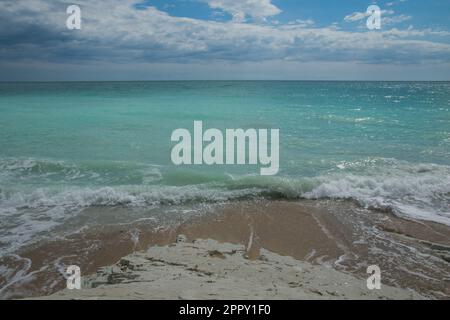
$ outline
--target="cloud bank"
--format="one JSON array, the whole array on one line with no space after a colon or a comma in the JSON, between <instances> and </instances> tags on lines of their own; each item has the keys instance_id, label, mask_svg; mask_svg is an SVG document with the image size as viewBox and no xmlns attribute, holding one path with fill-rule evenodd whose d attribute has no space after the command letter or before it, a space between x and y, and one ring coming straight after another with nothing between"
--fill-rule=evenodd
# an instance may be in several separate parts
<instances>
[{"instance_id":1,"label":"cloud bank","mask_svg":"<svg viewBox=\"0 0 450 320\"><path fill-rule=\"evenodd\" d=\"M450 45L435 38L448 37L448 33L410 28L406 30L390 29L378 32L343 30L334 26L316 28L313 24L298 23L274 24L261 22L268 18L282 12L268 0L206 0L210 7L230 13L234 18L226 22L221 22L172 16L152 6L137 10L135 0L77 1L82 10L83 30L67 30L65 26L67 15L65 11L70 2L62 0L53 1L35 0L5 0L0 3L0 60L15 62L39 61L65 63L94 63L98 62L119 63L173 63L230 62L255 63L267 61L292 61L302 63L311 61L364 63L369 64L405 64L450 63ZM361 20L363 13L355 13L344 18L349 21ZM244 23L246 18L252 18L250 22ZM433 33L433 42L428 38Z\"/></svg>"}]
</instances>

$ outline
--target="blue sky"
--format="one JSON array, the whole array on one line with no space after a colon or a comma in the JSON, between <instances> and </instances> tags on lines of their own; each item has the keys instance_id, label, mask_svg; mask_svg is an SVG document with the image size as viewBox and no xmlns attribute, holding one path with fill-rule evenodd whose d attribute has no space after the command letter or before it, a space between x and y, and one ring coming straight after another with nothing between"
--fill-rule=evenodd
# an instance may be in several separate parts
<instances>
[{"instance_id":1,"label":"blue sky","mask_svg":"<svg viewBox=\"0 0 450 320\"><path fill-rule=\"evenodd\" d=\"M219 79L334 80L450 80L450 1L444 0L427 1L423 0L344 0L340 1L324 0L116 0L97 1L78 0L1 0L0 5L0 59L0 81L21 80L146 80ZM67 30L65 23L67 16L65 8L72 3L81 6L82 30ZM382 11L381 30L368 30L366 8L372 4L378 5Z\"/></svg>"},{"instance_id":2,"label":"blue sky","mask_svg":"<svg viewBox=\"0 0 450 320\"><path fill-rule=\"evenodd\" d=\"M425 27L448 28L450 17L450 2L445 0L437 1L416 0L402 1L394 1L390 0L380 1L344 0L272 0L271 3L282 11L278 15L272 16L270 20L277 20L282 23L288 23L297 19L306 20L311 19L315 21L317 26L321 26L325 27L334 23L340 23L344 17L350 13L357 11L364 11L371 4L377 4L383 9L394 9L398 15L402 14L414 17L414 24L418 27ZM230 14L225 11L223 16L218 16L213 14L214 11L223 11L211 9L206 1L196 0L148 0L139 2L139 7L154 6L163 11L167 12L173 16L196 18L194 19L225 21L231 18ZM413 22L411 20L400 24L396 27L403 26L407 27ZM343 26L351 28L351 26ZM234 0L237 2L241 0Z\"/></svg>"}]
</instances>

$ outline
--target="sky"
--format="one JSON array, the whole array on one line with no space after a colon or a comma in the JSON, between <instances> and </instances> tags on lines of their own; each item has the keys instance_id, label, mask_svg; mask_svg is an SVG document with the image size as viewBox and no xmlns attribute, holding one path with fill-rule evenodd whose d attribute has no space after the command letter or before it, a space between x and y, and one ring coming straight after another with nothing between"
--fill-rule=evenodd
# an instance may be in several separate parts
<instances>
[{"instance_id":1,"label":"sky","mask_svg":"<svg viewBox=\"0 0 450 320\"><path fill-rule=\"evenodd\" d=\"M0 81L55 81L208 80L450 80L450 1L446 0L184 0L112 0L95 1L78 0L0 0ZM81 30L68 30L66 8L74 3L81 8ZM367 8L375 3L381 10L381 29L369 30L366 24L368 17Z\"/></svg>"}]
</instances>

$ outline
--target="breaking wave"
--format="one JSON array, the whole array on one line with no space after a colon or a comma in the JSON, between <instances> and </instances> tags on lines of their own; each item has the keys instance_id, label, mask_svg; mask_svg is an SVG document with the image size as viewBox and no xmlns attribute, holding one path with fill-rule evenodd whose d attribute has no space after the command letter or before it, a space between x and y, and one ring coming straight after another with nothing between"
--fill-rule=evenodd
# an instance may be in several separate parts
<instances>
[{"instance_id":1,"label":"breaking wave","mask_svg":"<svg viewBox=\"0 0 450 320\"><path fill-rule=\"evenodd\" d=\"M0 212L28 209L42 209L59 206L73 208L95 206L140 206L164 204L180 204L188 202L211 202L258 197L294 199L321 199L325 198L342 199L353 199L365 206L384 209L389 208L397 212L429 220L449 220L450 166L431 164L417 164L391 159L366 159L361 161L336 163L336 168L315 177L269 177L249 175L239 175L211 173L207 174L190 171L172 170L165 172L161 167L127 163L87 164L82 165L68 164L62 161L26 160L0 160ZM41 181L56 178L50 185L46 186ZM8 180L14 179L16 187L8 187ZM73 180L80 180L84 184L77 185Z\"/></svg>"}]
</instances>

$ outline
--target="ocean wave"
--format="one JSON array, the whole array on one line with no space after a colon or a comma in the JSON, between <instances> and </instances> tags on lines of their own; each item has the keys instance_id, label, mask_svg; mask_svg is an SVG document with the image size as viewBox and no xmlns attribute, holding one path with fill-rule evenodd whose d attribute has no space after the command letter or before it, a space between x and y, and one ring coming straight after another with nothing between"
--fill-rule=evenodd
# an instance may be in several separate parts
<instances>
[{"instance_id":1,"label":"ocean wave","mask_svg":"<svg viewBox=\"0 0 450 320\"><path fill-rule=\"evenodd\" d=\"M317 118L324 120L331 122L346 123L352 123L356 124L361 123L378 123L383 122L383 120L370 117L348 117L330 114L326 115L322 115Z\"/></svg>"},{"instance_id":2,"label":"ocean wave","mask_svg":"<svg viewBox=\"0 0 450 320\"><path fill-rule=\"evenodd\" d=\"M334 169L315 177L279 176L275 177L197 172L190 170L158 170L156 175L158 183L107 186L99 185L82 186L69 184L49 185L22 184L21 180L13 186L0 182L0 253L11 252L24 245L49 234L51 230L77 219L84 209L102 207L107 209L121 207L141 211L145 215L148 209L161 208L169 221L172 210L166 210L165 207L180 206L181 210L187 206L240 200L259 199L285 199L289 200L310 199L350 199L369 209L378 209L387 210L407 218L433 221L450 225L450 166L427 164L414 164L393 159L364 159L359 161L345 162L336 162ZM45 167L32 162L21 163L17 162L7 165L7 173L23 170L66 170L68 166L63 163ZM98 212L94 210L86 214L92 214ZM153 167L149 167L150 173Z\"/></svg>"},{"instance_id":3,"label":"ocean wave","mask_svg":"<svg viewBox=\"0 0 450 320\"><path fill-rule=\"evenodd\" d=\"M320 177L318 185L312 190L303 194L303 197L310 199L319 199L326 198L355 200L363 206L369 208L388 210L406 217L433 221L450 225L450 173L448 168L434 168L430 172L422 168L413 173L402 170L395 170L373 175L359 175L349 174L343 175L335 174L328 177Z\"/></svg>"},{"instance_id":4,"label":"ocean wave","mask_svg":"<svg viewBox=\"0 0 450 320\"><path fill-rule=\"evenodd\" d=\"M67 211L94 206L118 206L137 207L180 204L196 202L213 202L262 197L273 199L352 199L366 207L392 210L397 213L412 217L450 224L450 166L434 164L415 164L400 160L371 158L358 161L336 163L336 168L316 177L268 177L252 175L241 175L210 173L200 173L191 171L175 170L151 172L150 176L156 178L150 183L143 183L141 178L139 184L76 186L78 185L54 185L38 187L32 184L25 187L17 188L0 185L0 214L4 215L26 210L44 211L50 208L61 207ZM17 168L8 165L8 170L22 170L22 168L35 168L36 164ZM66 170L67 165L61 165L62 170ZM61 164L52 165L52 170Z\"/></svg>"},{"instance_id":5,"label":"ocean wave","mask_svg":"<svg viewBox=\"0 0 450 320\"><path fill-rule=\"evenodd\" d=\"M253 190L225 190L218 188L209 188L205 185L198 186L184 186L180 187L170 186L130 186L91 188L78 188L66 187L61 189L49 188L42 188L29 192L21 192L6 194L2 194L0 199L1 207L0 212L6 208L10 209L15 208L16 210L33 209L43 210L47 208L58 207L75 208L97 206L126 206L135 207L151 205L161 205L181 204L191 202L207 202L224 201L234 199L245 196L255 195L261 191Z\"/></svg>"},{"instance_id":6,"label":"ocean wave","mask_svg":"<svg viewBox=\"0 0 450 320\"><path fill-rule=\"evenodd\" d=\"M73 184L87 185L85 184L100 185L141 184L149 184L157 182L161 179L161 174L157 165L122 161L88 161L78 162L47 159L22 158L0 158L0 185L19 180L28 184L57 183L69 182Z\"/></svg>"}]
</instances>

